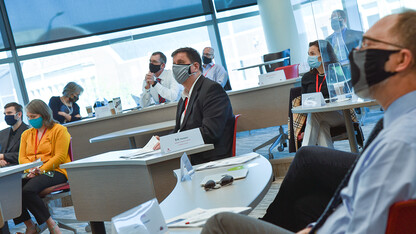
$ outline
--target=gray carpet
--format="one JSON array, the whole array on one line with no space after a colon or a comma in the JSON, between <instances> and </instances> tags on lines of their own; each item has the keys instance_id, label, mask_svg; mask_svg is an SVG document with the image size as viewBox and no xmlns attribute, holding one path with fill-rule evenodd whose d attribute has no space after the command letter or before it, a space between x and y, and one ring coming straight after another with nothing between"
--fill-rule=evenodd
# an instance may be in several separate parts
<instances>
[{"instance_id":1,"label":"gray carpet","mask_svg":"<svg viewBox=\"0 0 416 234\"><path fill-rule=\"evenodd\" d=\"M279 127L271 127L262 129L247 131L237 133L237 142L236 147L237 155L239 155L251 152L253 148L274 137L278 132ZM268 206L274 199L280 186L282 179L277 179L272 185L269 191L261 202L249 215L253 217L262 217L265 213ZM362 120L363 125L362 128L365 138L368 137L370 132L375 124L382 116L383 112L380 111L379 107L372 107L371 109L367 110ZM61 218L75 218L73 207L55 207L53 216ZM277 148L272 150L273 158L282 158L290 156L294 156L294 154L287 151L287 147L283 152L278 152ZM351 151L347 140L335 142L334 146L337 149L345 151ZM12 221L8 221L11 233L20 232L24 232L25 228L24 224L22 224L15 226ZM77 223L70 226L76 227L78 233L87 233L85 230L86 223ZM257 152L269 159L268 147L261 148ZM106 228L109 234L111 229L109 222L105 222ZM72 232L62 229L62 233L72 233ZM285 132L287 131L287 126L284 126ZM48 231L44 231L43 233L48 233Z\"/></svg>"}]
</instances>

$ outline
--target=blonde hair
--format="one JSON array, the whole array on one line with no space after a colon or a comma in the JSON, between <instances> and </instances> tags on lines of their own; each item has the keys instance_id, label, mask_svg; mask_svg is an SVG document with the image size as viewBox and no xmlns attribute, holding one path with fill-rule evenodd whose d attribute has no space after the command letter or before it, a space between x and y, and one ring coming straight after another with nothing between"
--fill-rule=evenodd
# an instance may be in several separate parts
<instances>
[{"instance_id":1,"label":"blonde hair","mask_svg":"<svg viewBox=\"0 0 416 234\"><path fill-rule=\"evenodd\" d=\"M52 111L48 105L43 101L39 99L35 99L28 103L25 108L27 113L28 112L34 114L38 114L42 116L44 126L49 129L53 127L55 123L58 123L53 119L53 115Z\"/></svg>"}]
</instances>

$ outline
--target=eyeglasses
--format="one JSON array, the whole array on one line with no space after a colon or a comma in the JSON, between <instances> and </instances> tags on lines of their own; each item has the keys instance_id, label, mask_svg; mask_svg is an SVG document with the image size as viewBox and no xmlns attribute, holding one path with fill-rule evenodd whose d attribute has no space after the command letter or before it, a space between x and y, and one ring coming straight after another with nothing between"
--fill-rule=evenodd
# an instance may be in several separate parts
<instances>
[{"instance_id":1,"label":"eyeglasses","mask_svg":"<svg viewBox=\"0 0 416 234\"><path fill-rule=\"evenodd\" d=\"M204 187L205 191L208 191L212 189L217 189L223 186L231 185L233 182L233 177L229 175L224 175L221 179L219 183L220 184L215 184L217 183L213 180L209 180L205 183Z\"/></svg>"},{"instance_id":2,"label":"eyeglasses","mask_svg":"<svg viewBox=\"0 0 416 234\"><path fill-rule=\"evenodd\" d=\"M397 47L402 49L406 47L393 43L387 42L380 40L372 38L367 36L363 36L360 44L359 49L365 49L371 45L371 41L372 42L380 43Z\"/></svg>"},{"instance_id":3,"label":"eyeglasses","mask_svg":"<svg viewBox=\"0 0 416 234\"><path fill-rule=\"evenodd\" d=\"M204 53L203 56L210 57L214 54Z\"/></svg>"}]
</instances>

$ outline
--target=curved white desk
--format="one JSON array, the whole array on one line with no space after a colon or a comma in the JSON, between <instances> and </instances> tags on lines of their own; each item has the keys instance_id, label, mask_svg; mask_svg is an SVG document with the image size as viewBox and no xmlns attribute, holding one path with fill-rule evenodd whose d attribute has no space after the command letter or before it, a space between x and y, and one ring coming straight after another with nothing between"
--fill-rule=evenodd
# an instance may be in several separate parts
<instances>
[{"instance_id":1,"label":"curved white desk","mask_svg":"<svg viewBox=\"0 0 416 234\"><path fill-rule=\"evenodd\" d=\"M178 181L174 189L164 201L160 205L165 219L169 219L199 207L206 209L224 207L239 207L246 206L254 208L263 198L270 188L272 181L272 167L269 161L262 156L260 156L244 164L249 171L246 178L234 181L232 185L209 191L205 191L200 184L202 180L205 176L224 172L229 168L235 167L236 165L232 166L196 171L191 181L180 182L180 170L174 171Z\"/></svg>"}]
</instances>

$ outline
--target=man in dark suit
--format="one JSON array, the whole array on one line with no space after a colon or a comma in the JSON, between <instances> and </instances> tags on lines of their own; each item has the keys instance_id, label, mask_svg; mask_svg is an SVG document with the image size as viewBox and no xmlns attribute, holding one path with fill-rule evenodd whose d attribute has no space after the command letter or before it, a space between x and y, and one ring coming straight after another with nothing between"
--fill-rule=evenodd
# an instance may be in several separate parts
<instances>
[{"instance_id":1,"label":"man in dark suit","mask_svg":"<svg viewBox=\"0 0 416 234\"><path fill-rule=\"evenodd\" d=\"M180 100L177 108L175 132L183 131L195 128L199 128L205 143L210 144L214 144L215 149L189 156L193 165L224 158L232 156L232 149L234 125L234 117L230 101L227 94L219 84L211 80L206 78L201 74L202 70L201 65L201 57L195 49L191 48L180 48L172 53L173 61L173 75L177 82L183 85L184 91Z\"/></svg>"},{"instance_id":2,"label":"man in dark suit","mask_svg":"<svg viewBox=\"0 0 416 234\"><path fill-rule=\"evenodd\" d=\"M351 52L352 49L357 47L363 36L363 32L349 29L347 27L347 18L346 13L342 10L334 10L331 15L331 27L335 32L330 35L326 39L333 47L337 56L339 61L347 60L349 52Z\"/></svg>"},{"instance_id":3,"label":"man in dark suit","mask_svg":"<svg viewBox=\"0 0 416 234\"><path fill-rule=\"evenodd\" d=\"M13 102L5 105L4 108L5 122L12 127L0 131L0 167L18 164L18 158L20 143L21 134L29 127L22 121L23 114L22 110L22 106L17 103ZM0 230L0 233L10 233L8 226L6 221L5 224Z\"/></svg>"},{"instance_id":4,"label":"man in dark suit","mask_svg":"<svg viewBox=\"0 0 416 234\"><path fill-rule=\"evenodd\" d=\"M19 152L20 140L21 135L28 127L22 120L23 114L22 110L22 106L17 103L13 102L5 105L4 110L5 120L7 124L12 127L0 131L0 166L2 167L7 165L11 165L18 164L18 156Z\"/></svg>"}]
</instances>

